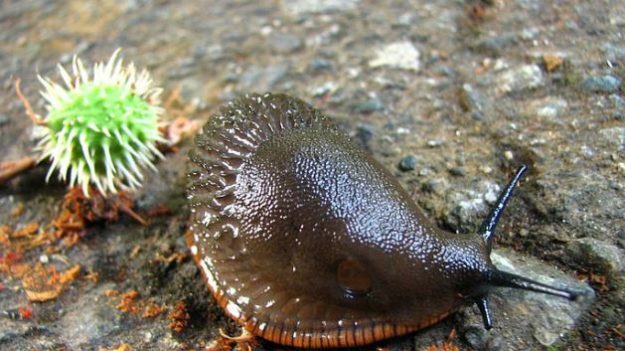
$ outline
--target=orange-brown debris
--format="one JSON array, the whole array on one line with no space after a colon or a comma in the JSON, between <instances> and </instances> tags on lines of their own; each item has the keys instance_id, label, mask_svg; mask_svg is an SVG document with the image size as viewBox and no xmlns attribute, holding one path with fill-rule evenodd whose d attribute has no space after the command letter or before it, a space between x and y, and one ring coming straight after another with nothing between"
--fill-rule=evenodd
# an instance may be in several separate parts
<instances>
[{"instance_id":1,"label":"orange-brown debris","mask_svg":"<svg viewBox=\"0 0 625 351\"><path fill-rule=\"evenodd\" d=\"M563 59L560 57L556 55L551 54L547 54L543 56L543 63L545 68L548 72L552 72L561 67L563 63Z\"/></svg>"},{"instance_id":2,"label":"orange-brown debris","mask_svg":"<svg viewBox=\"0 0 625 351\"><path fill-rule=\"evenodd\" d=\"M159 205L149 209L146 214L146 216L150 218L162 216L171 214L171 210L163 204L159 204Z\"/></svg>"},{"instance_id":3,"label":"orange-brown debris","mask_svg":"<svg viewBox=\"0 0 625 351\"><path fill-rule=\"evenodd\" d=\"M178 151L174 148L180 141L187 137L195 135L201 126L200 122L196 120L189 120L186 116L196 113L196 109L194 105L185 103L182 98L180 92L180 86L170 92L165 100L163 105L168 115L173 117L173 120L167 122L159 128L168 142L167 145L161 145L161 148L165 148L165 151L169 151L173 152Z\"/></svg>"},{"instance_id":4,"label":"orange-brown debris","mask_svg":"<svg viewBox=\"0 0 625 351\"><path fill-rule=\"evenodd\" d=\"M20 202L17 204L11 209L10 216L14 218L21 216L24 213L25 207L23 202Z\"/></svg>"},{"instance_id":5,"label":"orange-brown debris","mask_svg":"<svg viewBox=\"0 0 625 351\"><path fill-rule=\"evenodd\" d=\"M579 280L584 281L596 288L599 292L604 293L609 291L609 286L607 277L604 275L595 274L591 272L587 273L588 272L577 272L577 276Z\"/></svg>"},{"instance_id":6,"label":"orange-brown debris","mask_svg":"<svg viewBox=\"0 0 625 351\"><path fill-rule=\"evenodd\" d=\"M105 292L105 296L109 297L109 298L118 296L120 292L114 289L107 289Z\"/></svg>"},{"instance_id":7,"label":"orange-brown debris","mask_svg":"<svg viewBox=\"0 0 625 351\"><path fill-rule=\"evenodd\" d=\"M185 260L190 256L185 252L186 253L179 252L175 252L168 256L163 256L162 254L158 253L157 252L155 260L158 262L162 262L166 264L172 264L170 263L175 262L178 264L182 263Z\"/></svg>"},{"instance_id":8,"label":"orange-brown debris","mask_svg":"<svg viewBox=\"0 0 625 351\"><path fill-rule=\"evenodd\" d=\"M69 212L72 222L65 224L74 224L69 228L76 226L82 230L86 222L93 222L101 220L112 221L119 221L120 212L128 215L144 226L147 224L146 220L133 210L133 201L126 193L122 192L108 198L103 197L94 187L89 190L91 197L86 197L80 188L75 187L69 190L64 199L62 207L65 211Z\"/></svg>"},{"instance_id":9,"label":"orange-brown debris","mask_svg":"<svg viewBox=\"0 0 625 351\"><path fill-rule=\"evenodd\" d=\"M167 310L164 306L157 304L153 302L149 302L144 308L142 317L145 318L153 318L161 314Z\"/></svg>"},{"instance_id":10,"label":"orange-brown debris","mask_svg":"<svg viewBox=\"0 0 625 351\"><path fill-rule=\"evenodd\" d=\"M11 228L9 226L5 225L1 225L0 228L0 245L7 247L10 245L10 236L12 232Z\"/></svg>"},{"instance_id":11,"label":"orange-brown debris","mask_svg":"<svg viewBox=\"0 0 625 351\"><path fill-rule=\"evenodd\" d=\"M23 306L18 308L18 312L20 315L21 319L28 319L32 317L33 312L31 307L27 306Z\"/></svg>"},{"instance_id":12,"label":"orange-brown debris","mask_svg":"<svg viewBox=\"0 0 625 351\"><path fill-rule=\"evenodd\" d=\"M80 266L77 265L59 274L54 266L48 266L38 263L33 268L26 272L22 278L22 285L29 301L34 302L41 302L51 300L57 298L67 284L73 281L80 271Z\"/></svg>"},{"instance_id":13,"label":"orange-brown debris","mask_svg":"<svg viewBox=\"0 0 625 351\"><path fill-rule=\"evenodd\" d=\"M4 162L0 163L0 184L7 182L16 176L32 168L36 165L37 161L34 157L25 157L19 160Z\"/></svg>"},{"instance_id":14,"label":"orange-brown debris","mask_svg":"<svg viewBox=\"0 0 625 351\"><path fill-rule=\"evenodd\" d=\"M137 305L136 301L139 297L139 293L135 290L131 290L121 295L121 299L116 308L122 312L131 313L139 313L142 309Z\"/></svg>"},{"instance_id":15,"label":"orange-brown debris","mask_svg":"<svg viewBox=\"0 0 625 351\"><path fill-rule=\"evenodd\" d=\"M182 302L177 302L174 308L169 315L170 322L169 327L174 331L179 333L183 331L186 326L190 316L186 310L186 305Z\"/></svg>"},{"instance_id":16,"label":"orange-brown debris","mask_svg":"<svg viewBox=\"0 0 625 351\"><path fill-rule=\"evenodd\" d=\"M457 337L457 333L455 328L453 328L450 333L442 344L439 345L435 344L430 345L426 350L429 351L459 351L460 349L454 344L453 340Z\"/></svg>"},{"instance_id":17,"label":"orange-brown debris","mask_svg":"<svg viewBox=\"0 0 625 351\"><path fill-rule=\"evenodd\" d=\"M20 278L31 268L26 264L21 262L22 255L18 252L14 251L7 251L0 256L0 272L5 273L12 277L16 278Z\"/></svg>"},{"instance_id":18,"label":"orange-brown debris","mask_svg":"<svg viewBox=\"0 0 625 351\"><path fill-rule=\"evenodd\" d=\"M15 231L11 234L11 238L21 238L28 237L36 233L39 229L39 224L37 223L29 223Z\"/></svg>"},{"instance_id":19,"label":"orange-brown debris","mask_svg":"<svg viewBox=\"0 0 625 351\"><path fill-rule=\"evenodd\" d=\"M89 281L93 283L97 283L99 280L99 273L89 270L85 275L84 278Z\"/></svg>"},{"instance_id":20,"label":"orange-brown debris","mask_svg":"<svg viewBox=\"0 0 625 351\"><path fill-rule=\"evenodd\" d=\"M157 304L156 302L142 300L139 293L135 290L130 290L122 294L118 291L114 289L107 289L104 294L115 301L117 310L126 313L141 314L143 318L153 318L163 313L168 309L165 306Z\"/></svg>"},{"instance_id":21,"label":"orange-brown debris","mask_svg":"<svg viewBox=\"0 0 625 351\"><path fill-rule=\"evenodd\" d=\"M99 346L98 351L131 351L133 350L131 346L129 344L123 343L116 348L111 349L100 347Z\"/></svg>"},{"instance_id":22,"label":"orange-brown debris","mask_svg":"<svg viewBox=\"0 0 625 351\"><path fill-rule=\"evenodd\" d=\"M241 351L250 351L259 345L259 344L254 335L244 328L241 335L233 337L228 335L221 329L219 329L220 336L209 345L206 347L206 351L229 351L233 349L233 346L235 346Z\"/></svg>"}]
</instances>

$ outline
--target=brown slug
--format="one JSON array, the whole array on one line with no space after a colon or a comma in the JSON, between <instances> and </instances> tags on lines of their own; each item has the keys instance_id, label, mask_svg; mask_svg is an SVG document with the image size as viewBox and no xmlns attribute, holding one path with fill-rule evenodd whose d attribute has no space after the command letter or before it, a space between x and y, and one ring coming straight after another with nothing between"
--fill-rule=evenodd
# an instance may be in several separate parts
<instances>
[{"instance_id":1,"label":"brown slug","mask_svg":"<svg viewBox=\"0 0 625 351\"><path fill-rule=\"evenodd\" d=\"M192 214L188 243L195 260L212 294L226 313L251 333L276 343L305 348L349 347L362 345L412 332L436 323L467 303L477 302L487 329L492 325L487 296L491 287L502 286L530 290L575 299L579 293L546 285L496 269L489 258L494 230L504 208L526 167L521 167L502 193L478 235L460 235L443 231L430 222L394 177L369 155L357 147L317 110L298 99L283 95L248 95L226 106L205 125L190 155L191 165L187 195Z\"/></svg>"}]
</instances>

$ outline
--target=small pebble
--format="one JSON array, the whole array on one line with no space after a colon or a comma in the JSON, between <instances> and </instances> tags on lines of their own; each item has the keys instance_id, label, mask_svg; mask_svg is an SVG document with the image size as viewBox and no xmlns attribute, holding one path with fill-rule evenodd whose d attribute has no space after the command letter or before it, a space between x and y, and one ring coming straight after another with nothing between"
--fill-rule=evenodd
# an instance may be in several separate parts
<instances>
[{"instance_id":1,"label":"small pebble","mask_svg":"<svg viewBox=\"0 0 625 351\"><path fill-rule=\"evenodd\" d=\"M533 64L529 65L525 65L506 70L497 77L497 82L496 91L500 93L513 93L535 89L544 85L545 83L545 79L542 71L538 65Z\"/></svg>"},{"instance_id":2,"label":"small pebble","mask_svg":"<svg viewBox=\"0 0 625 351\"><path fill-rule=\"evenodd\" d=\"M480 166L479 168L481 172L486 173L484 174L489 174L494 170L489 166Z\"/></svg>"},{"instance_id":3,"label":"small pebble","mask_svg":"<svg viewBox=\"0 0 625 351\"><path fill-rule=\"evenodd\" d=\"M360 113L371 113L377 111L383 110L384 106L382 102L379 99L375 98L370 100L352 105L352 108L355 112Z\"/></svg>"},{"instance_id":4,"label":"small pebble","mask_svg":"<svg viewBox=\"0 0 625 351\"><path fill-rule=\"evenodd\" d=\"M268 42L271 48L277 53L286 54L295 52L302 48L303 46L302 40L296 36L288 33L276 32L272 32L268 38Z\"/></svg>"},{"instance_id":5,"label":"small pebble","mask_svg":"<svg viewBox=\"0 0 625 351\"><path fill-rule=\"evenodd\" d=\"M462 167L454 167L449 170L449 171L451 175L462 177L466 175L466 170Z\"/></svg>"},{"instance_id":6,"label":"small pebble","mask_svg":"<svg viewBox=\"0 0 625 351\"><path fill-rule=\"evenodd\" d=\"M592 76L585 78L582 82L582 89L588 92L597 93L615 93L619 91L622 81L620 78L610 75L606 75L602 76Z\"/></svg>"},{"instance_id":7,"label":"small pebble","mask_svg":"<svg viewBox=\"0 0 625 351\"><path fill-rule=\"evenodd\" d=\"M386 46L377 50L376 53L375 58L369 61L369 66L373 68L383 66L400 69L416 71L420 70L420 53L411 42L406 41L404 42L398 42L389 44Z\"/></svg>"},{"instance_id":8,"label":"small pebble","mask_svg":"<svg viewBox=\"0 0 625 351\"><path fill-rule=\"evenodd\" d=\"M409 155L402 158L399 163L398 166L401 171L410 171L415 169L417 165L417 158L413 155Z\"/></svg>"},{"instance_id":9,"label":"small pebble","mask_svg":"<svg viewBox=\"0 0 625 351\"><path fill-rule=\"evenodd\" d=\"M445 179L443 178L439 178L441 179L431 179L426 182L422 187L425 192L433 193L437 195L443 195L448 187L448 185Z\"/></svg>"},{"instance_id":10,"label":"small pebble","mask_svg":"<svg viewBox=\"0 0 625 351\"><path fill-rule=\"evenodd\" d=\"M373 136L375 131L375 127L369 124L362 123L357 125L356 130L356 138L361 142L363 146L367 146Z\"/></svg>"},{"instance_id":11,"label":"small pebble","mask_svg":"<svg viewBox=\"0 0 625 351\"><path fill-rule=\"evenodd\" d=\"M443 140L437 139L435 140L429 140L427 143L428 146L433 148L436 147L444 145L445 141Z\"/></svg>"},{"instance_id":12,"label":"small pebble","mask_svg":"<svg viewBox=\"0 0 625 351\"><path fill-rule=\"evenodd\" d=\"M308 68L311 72L316 73L323 71L327 71L331 70L333 66L331 62L325 59L321 58L315 58L309 63Z\"/></svg>"},{"instance_id":13,"label":"small pebble","mask_svg":"<svg viewBox=\"0 0 625 351\"><path fill-rule=\"evenodd\" d=\"M504 153L504 157L505 159L511 161L509 160L513 160L514 156L512 151L508 150L507 149Z\"/></svg>"}]
</instances>

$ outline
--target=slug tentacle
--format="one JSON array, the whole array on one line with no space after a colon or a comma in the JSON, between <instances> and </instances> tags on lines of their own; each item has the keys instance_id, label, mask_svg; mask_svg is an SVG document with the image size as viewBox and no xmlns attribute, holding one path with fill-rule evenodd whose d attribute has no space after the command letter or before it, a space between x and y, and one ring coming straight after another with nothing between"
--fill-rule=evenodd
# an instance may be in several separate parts
<instances>
[{"instance_id":1,"label":"slug tentacle","mask_svg":"<svg viewBox=\"0 0 625 351\"><path fill-rule=\"evenodd\" d=\"M514 176L503 191L499 196L494 207L488 217L484 221L479 232L487 246L488 252L490 252L492 247L492 242L495 232L496 227L503 212L511 196L513 191L528 168L526 165L522 165L516 172Z\"/></svg>"},{"instance_id":2,"label":"slug tentacle","mask_svg":"<svg viewBox=\"0 0 625 351\"><path fill-rule=\"evenodd\" d=\"M584 293L564 288L560 288L541 283L521 276L496 269L494 269L486 273L486 281L490 286L507 287L538 292L561 297L566 298L573 301L575 300Z\"/></svg>"},{"instance_id":3,"label":"slug tentacle","mask_svg":"<svg viewBox=\"0 0 625 351\"><path fill-rule=\"evenodd\" d=\"M475 300L475 302L478 308L479 309L483 319L484 328L488 330L492 328L493 324L492 320L492 316L491 312L488 298L486 296L479 298Z\"/></svg>"}]
</instances>

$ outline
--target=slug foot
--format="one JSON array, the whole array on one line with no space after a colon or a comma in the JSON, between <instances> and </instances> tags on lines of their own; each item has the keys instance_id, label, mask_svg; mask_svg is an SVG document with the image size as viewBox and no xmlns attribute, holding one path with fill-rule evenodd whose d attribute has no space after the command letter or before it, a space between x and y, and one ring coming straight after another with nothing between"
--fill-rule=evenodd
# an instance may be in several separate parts
<instances>
[{"instance_id":1,"label":"slug foot","mask_svg":"<svg viewBox=\"0 0 625 351\"><path fill-rule=\"evenodd\" d=\"M239 336L228 336L220 327L219 332L220 336L215 340L208 346L206 347L206 351L230 351L236 348L240 351L252 351L255 347L259 346L259 343L254 335L244 328L242 332Z\"/></svg>"}]
</instances>

